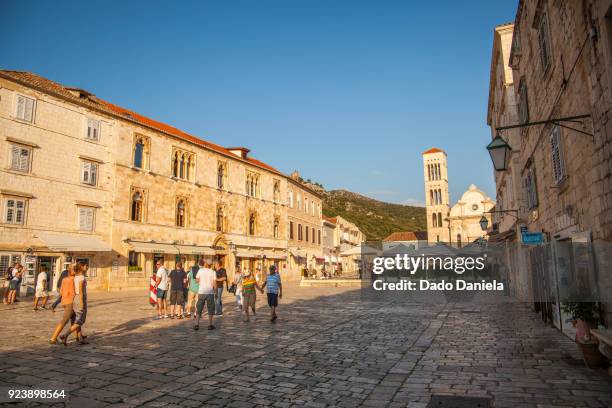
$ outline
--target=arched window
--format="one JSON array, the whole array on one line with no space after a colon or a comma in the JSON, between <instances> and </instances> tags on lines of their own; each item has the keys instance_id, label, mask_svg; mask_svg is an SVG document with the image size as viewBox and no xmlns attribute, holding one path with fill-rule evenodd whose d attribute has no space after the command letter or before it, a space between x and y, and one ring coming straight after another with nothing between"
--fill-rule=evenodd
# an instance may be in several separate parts
<instances>
[{"instance_id":1,"label":"arched window","mask_svg":"<svg viewBox=\"0 0 612 408\"><path fill-rule=\"evenodd\" d=\"M175 222L177 227L185 227L186 223L186 210L187 212L186 204L186 200L183 198L177 200L176 209L176 213Z\"/></svg>"},{"instance_id":2,"label":"arched window","mask_svg":"<svg viewBox=\"0 0 612 408\"><path fill-rule=\"evenodd\" d=\"M172 172L173 177L178 177L179 172L178 167L179 169L179 161L178 152L175 152L174 157L173 155Z\"/></svg>"},{"instance_id":3,"label":"arched window","mask_svg":"<svg viewBox=\"0 0 612 408\"><path fill-rule=\"evenodd\" d=\"M222 206L218 206L217 208L216 217L216 231L219 232L223 232L224 230L225 219L224 210Z\"/></svg>"},{"instance_id":4,"label":"arched window","mask_svg":"<svg viewBox=\"0 0 612 408\"><path fill-rule=\"evenodd\" d=\"M440 213L438 213L438 227L442 227L443 226L442 221L442 214Z\"/></svg>"},{"instance_id":5,"label":"arched window","mask_svg":"<svg viewBox=\"0 0 612 408\"><path fill-rule=\"evenodd\" d=\"M276 180L274 181L273 192L273 198L274 202L279 202L280 200L280 181Z\"/></svg>"},{"instance_id":6,"label":"arched window","mask_svg":"<svg viewBox=\"0 0 612 408\"><path fill-rule=\"evenodd\" d=\"M460 249L462 246L462 241L461 234L457 234L457 244Z\"/></svg>"},{"instance_id":7,"label":"arched window","mask_svg":"<svg viewBox=\"0 0 612 408\"><path fill-rule=\"evenodd\" d=\"M273 237L277 239L278 237L279 239L279 218L277 217L275 217L274 222L273 233Z\"/></svg>"},{"instance_id":8,"label":"arched window","mask_svg":"<svg viewBox=\"0 0 612 408\"><path fill-rule=\"evenodd\" d=\"M143 192L139 190L135 190L132 195L131 200L131 209L130 218L132 221L141 222L143 221L143 206L144 196Z\"/></svg>"},{"instance_id":9,"label":"arched window","mask_svg":"<svg viewBox=\"0 0 612 408\"><path fill-rule=\"evenodd\" d=\"M436 213L432 213L432 223L433 227L437 227L438 226L437 223L437 218Z\"/></svg>"},{"instance_id":10,"label":"arched window","mask_svg":"<svg viewBox=\"0 0 612 408\"><path fill-rule=\"evenodd\" d=\"M441 178L441 167L439 163L437 164L438 180L442 179Z\"/></svg>"},{"instance_id":11,"label":"arched window","mask_svg":"<svg viewBox=\"0 0 612 408\"><path fill-rule=\"evenodd\" d=\"M438 191L439 201L440 204L443 204L442 195L440 188Z\"/></svg>"},{"instance_id":12,"label":"arched window","mask_svg":"<svg viewBox=\"0 0 612 408\"><path fill-rule=\"evenodd\" d=\"M188 158L186 168L186 178L187 180L191 180L191 176L192 172L191 170L193 165L192 155L189 155Z\"/></svg>"},{"instance_id":13,"label":"arched window","mask_svg":"<svg viewBox=\"0 0 612 408\"><path fill-rule=\"evenodd\" d=\"M221 162L218 166L217 179L217 185L219 189L223 189L224 188L225 168L224 164L222 163Z\"/></svg>"},{"instance_id":14,"label":"arched window","mask_svg":"<svg viewBox=\"0 0 612 408\"><path fill-rule=\"evenodd\" d=\"M149 139L143 136L138 135L135 136L133 156L133 167L141 169L148 169L149 142L150 144Z\"/></svg>"},{"instance_id":15,"label":"arched window","mask_svg":"<svg viewBox=\"0 0 612 408\"><path fill-rule=\"evenodd\" d=\"M434 200L434 190L430 190L430 205L433 205L435 203Z\"/></svg>"},{"instance_id":16,"label":"arched window","mask_svg":"<svg viewBox=\"0 0 612 408\"><path fill-rule=\"evenodd\" d=\"M185 177L186 156L186 155L187 154L182 154L180 160L179 178L184 179Z\"/></svg>"},{"instance_id":17,"label":"arched window","mask_svg":"<svg viewBox=\"0 0 612 408\"><path fill-rule=\"evenodd\" d=\"M249 218L249 235L255 235L256 231L256 215L253 213L252 212Z\"/></svg>"}]
</instances>

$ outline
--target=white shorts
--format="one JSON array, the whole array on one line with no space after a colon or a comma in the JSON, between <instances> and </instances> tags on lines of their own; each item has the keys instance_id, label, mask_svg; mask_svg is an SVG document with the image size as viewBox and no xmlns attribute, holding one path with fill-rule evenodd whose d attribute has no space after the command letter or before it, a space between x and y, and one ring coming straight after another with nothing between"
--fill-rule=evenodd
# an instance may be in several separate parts
<instances>
[{"instance_id":1,"label":"white shorts","mask_svg":"<svg viewBox=\"0 0 612 408\"><path fill-rule=\"evenodd\" d=\"M44 297L48 297L48 291L43 288L37 288L35 292L35 297L39 297L40 298Z\"/></svg>"}]
</instances>

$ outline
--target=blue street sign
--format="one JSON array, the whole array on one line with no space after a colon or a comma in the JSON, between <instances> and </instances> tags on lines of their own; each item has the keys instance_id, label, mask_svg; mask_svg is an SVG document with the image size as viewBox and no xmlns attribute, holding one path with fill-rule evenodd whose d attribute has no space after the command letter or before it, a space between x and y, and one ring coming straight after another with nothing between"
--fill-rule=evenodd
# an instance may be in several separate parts
<instances>
[{"instance_id":1,"label":"blue street sign","mask_svg":"<svg viewBox=\"0 0 612 408\"><path fill-rule=\"evenodd\" d=\"M522 232L521 235L523 244L533 245L536 244L540 244L544 242L544 234L540 232Z\"/></svg>"}]
</instances>

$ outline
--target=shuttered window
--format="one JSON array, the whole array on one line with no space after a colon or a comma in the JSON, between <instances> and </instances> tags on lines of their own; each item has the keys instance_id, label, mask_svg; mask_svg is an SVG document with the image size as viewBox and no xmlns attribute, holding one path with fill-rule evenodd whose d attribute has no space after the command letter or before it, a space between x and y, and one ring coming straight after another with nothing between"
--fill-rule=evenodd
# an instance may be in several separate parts
<instances>
[{"instance_id":1,"label":"shuttered window","mask_svg":"<svg viewBox=\"0 0 612 408\"><path fill-rule=\"evenodd\" d=\"M28 122L33 122L35 105L35 100L21 95L17 95L16 114L16 118Z\"/></svg>"},{"instance_id":2,"label":"shuttered window","mask_svg":"<svg viewBox=\"0 0 612 408\"><path fill-rule=\"evenodd\" d=\"M556 184L558 184L565 179L566 174L561 145L561 139L560 130L558 126L554 126L551 133L550 138L551 150L553 173L553 177Z\"/></svg>"},{"instance_id":3,"label":"shuttered window","mask_svg":"<svg viewBox=\"0 0 612 408\"><path fill-rule=\"evenodd\" d=\"M10 198L5 199L5 206L4 219L5 223L11 224L22 225L24 224L25 216L26 201L24 199Z\"/></svg>"},{"instance_id":4,"label":"shuttered window","mask_svg":"<svg viewBox=\"0 0 612 408\"><path fill-rule=\"evenodd\" d=\"M87 127L86 138L93 141L97 141L99 140L100 132L100 121L91 118L87 118Z\"/></svg>"},{"instance_id":5,"label":"shuttered window","mask_svg":"<svg viewBox=\"0 0 612 408\"><path fill-rule=\"evenodd\" d=\"M534 168L530 166L526 171L524 178L524 188L527 207L529 210L536 208L538 205L538 201L536 180Z\"/></svg>"},{"instance_id":6,"label":"shuttered window","mask_svg":"<svg viewBox=\"0 0 612 408\"><path fill-rule=\"evenodd\" d=\"M78 206L78 226L79 230L86 231L94 231L94 221L95 209L91 207L86 207Z\"/></svg>"},{"instance_id":7,"label":"shuttered window","mask_svg":"<svg viewBox=\"0 0 612 408\"><path fill-rule=\"evenodd\" d=\"M82 167L81 182L90 185L95 186L97 182L98 167L98 163L88 162L82 162Z\"/></svg>"},{"instance_id":8,"label":"shuttered window","mask_svg":"<svg viewBox=\"0 0 612 408\"><path fill-rule=\"evenodd\" d=\"M29 172L30 166L31 148L23 146L17 145L10 145L10 169L13 170L23 172Z\"/></svg>"},{"instance_id":9,"label":"shuttered window","mask_svg":"<svg viewBox=\"0 0 612 408\"><path fill-rule=\"evenodd\" d=\"M540 51L540 57L543 71L546 71L550 65L551 59L551 49L550 42L547 16L543 15L540 22L538 34L538 39Z\"/></svg>"}]
</instances>

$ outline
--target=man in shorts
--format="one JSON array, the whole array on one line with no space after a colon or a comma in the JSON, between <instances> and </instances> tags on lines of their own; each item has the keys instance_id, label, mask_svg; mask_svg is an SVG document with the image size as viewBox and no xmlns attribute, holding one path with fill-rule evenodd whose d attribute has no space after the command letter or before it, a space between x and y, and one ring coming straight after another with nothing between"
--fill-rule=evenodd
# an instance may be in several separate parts
<instances>
[{"instance_id":1,"label":"man in shorts","mask_svg":"<svg viewBox=\"0 0 612 408\"><path fill-rule=\"evenodd\" d=\"M168 272L159 259L156 263L157 270L156 275L156 282L158 319L168 318L167 311L167 303L166 299L169 286Z\"/></svg>"},{"instance_id":2,"label":"man in shorts","mask_svg":"<svg viewBox=\"0 0 612 408\"><path fill-rule=\"evenodd\" d=\"M213 330L216 328L213 324L213 318L215 311L214 297L217 285L216 272L210 268L210 263L206 262L202 259L200 261L200 268L196 276L196 280L199 284L197 308L197 321L194 330L198 330L201 316L204 308L204 304L206 304L208 316L208 330Z\"/></svg>"},{"instance_id":3,"label":"man in shorts","mask_svg":"<svg viewBox=\"0 0 612 408\"><path fill-rule=\"evenodd\" d=\"M170 298L170 303L171 307L170 312L170 317L181 319L183 318L184 292L187 277L181 262L177 262L175 268L171 271L169 276L171 285Z\"/></svg>"},{"instance_id":4,"label":"man in shorts","mask_svg":"<svg viewBox=\"0 0 612 408\"><path fill-rule=\"evenodd\" d=\"M282 286L280 277L276 270L276 266L272 265L269 268L269 272L270 272L262 286L262 288L267 288L267 296L268 304L271 310L270 318L271 322L275 322L277 318L276 311L277 306L278 308L278 299L282 297Z\"/></svg>"},{"instance_id":5,"label":"man in shorts","mask_svg":"<svg viewBox=\"0 0 612 408\"><path fill-rule=\"evenodd\" d=\"M41 298L42 298L42 309L46 309L46 305L48 298L48 292L47 287L48 277L47 268L43 266L40 272L37 277L37 282L35 290L34 311L39 311L38 305Z\"/></svg>"}]
</instances>

